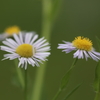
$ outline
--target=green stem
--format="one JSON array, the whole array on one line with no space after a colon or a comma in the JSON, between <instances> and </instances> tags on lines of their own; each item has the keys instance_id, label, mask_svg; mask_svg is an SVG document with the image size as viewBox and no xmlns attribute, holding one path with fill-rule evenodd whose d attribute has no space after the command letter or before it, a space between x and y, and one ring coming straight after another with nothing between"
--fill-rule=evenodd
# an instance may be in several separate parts
<instances>
[{"instance_id":1,"label":"green stem","mask_svg":"<svg viewBox=\"0 0 100 100\"><path fill-rule=\"evenodd\" d=\"M71 69L75 67L75 63L76 64L78 59L76 58L75 58L70 68Z\"/></svg>"},{"instance_id":2,"label":"green stem","mask_svg":"<svg viewBox=\"0 0 100 100\"><path fill-rule=\"evenodd\" d=\"M97 92L94 100L100 100L100 92Z\"/></svg>"},{"instance_id":3,"label":"green stem","mask_svg":"<svg viewBox=\"0 0 100 100\"><path fill-rule=\"evenodd\" d=\"M51 16L52 2L52 0L42 0L42 8L43 6L42 15L42 32L41 36L44 36L49 42L50 40L50 36L52 23Z\"/></svg>"},{"instance_id":4,"label":"green stem","mask_svg":"<svg viewBox=\"0 0 100 100\"><path fill-rule=\"evenodd\" d=\"M50 40L51 27L51 23L52 23L50 19L51 1L53 0L42 0L43 6L42 4L43 9L42 14L43 12L42 26L42 32L41 36L44 36L49 42ZM45 63L40 65L42 66L38 68L37 69L35 80L34 83L35 81L34 86L32 91L32 95L31 100L40 100L42 91L43 84L45 72L47 63L45 62Z\"/></svg>"},{"instance_id":5,"label":"green stem","mask_svg":"<svg viewBox=\"0 0 100 100\"><path fill-rule=\"evenodd\" d=\"M60 94L62 90L60 88L52 100L57 100L57 99Z\"/></svg>"},{"instance_id":6,"label":"green stem","mask_svg":"<svg viewBox=\"0 0 100 100\"><path fill-rule=\"evenodd\" d=\"M25 70L25 85L24 94L25 100L27 100L27 70Z\"/></svg>"},{"instance_id":7,"label":"green stem","mask_svg":"<svg viewBox=\"0 0 100 100\"><path fill-rule=\"evenodd\" d=\"M100 100L100 62L98 62L95 70L95 77L93 87L94 85L94 89L96 93L95 99L93 100Z\"/></svg>"},{"instance_id":8,"label":"green stem","mask_svg":"<svg viewBox=\"0 0 100 100\"><path fill-rule=\"evenodd\" d=\"M76 60L75 58L70 68L64 76L61 81L61 86L60 86L58 91L52 100L57 100L58 97L61 93L66 87L69 81L72 68L74 68L75 65L77 61L77 57Z\"/></svg>"},{"instance_id":9,"label":"green stem","mask_svg":"<svg viewBox=\"0 0 100 100\"><path fill-rule=\"evenodd\" d=\"M22 68L18 68L18 60L16 60L18 59L14 60L16 66L16 70L19 82L20 82L22 88L24 89L25 86L24 79L21 69Z\"/></svg>"},{"instance_id":10,"label":"green stem","mask_svg":"<svg viewBox=\"0 0 100 100\"><path fill-rule=\"evenodd\" d=\"M43 83L44 79L44 75L45 71L46 63L43 65L40 66L42 67L37 68L37 72L35 82L33 89L32 98L31 100L40 100L41 96Z\"/></svg>"}]
</instances>

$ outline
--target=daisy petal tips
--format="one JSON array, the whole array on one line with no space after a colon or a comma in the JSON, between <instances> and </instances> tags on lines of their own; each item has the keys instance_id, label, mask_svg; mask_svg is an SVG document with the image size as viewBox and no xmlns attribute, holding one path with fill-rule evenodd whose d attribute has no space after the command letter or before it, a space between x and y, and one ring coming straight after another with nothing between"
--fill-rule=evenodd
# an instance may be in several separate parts
<instances>
[{"instance_id":1,"label":"daisy petal tips","mask_svg":"<svg viewBox=\"0 0 100 100\"><path fill-rule=\"evenodd\" d=\"M28 33L24 34L20 33L20 34L17 35L17 34L12 35L14 36L14 39L9 38L4 41L3 42L4 46L1 46L1 50L8 52L9 53L4 55L4 59L8 59L12 60L18 58L19 62L18 66L20 67L21 65L22 69L24 66L26 70L27 68L27 64L29 64L33 66L33 67L35 66L39 66L39 63L42 63L42 61L46 61L47 60L46 57L48 57L50 54L49 49L50 51L50 47L48 41L47 43L45 38L44 40L44 37L37 40L38 37L39 36L33 33Z\"/></svg>"},{"instance_id":2,"label":"daisy petal tips","mask_svg":"<svg viewBox=\"0 0 100 100\"><path fill-rule=\"evenodd\" d=\"M64 44L58 44L58 49L64 49L61 51L68 53L70 53L72 51L76 51L73 55L74 58L83 59L85 58L87 60L89 58L91 58L96 61L100 60L100 53L95 51L95 48L94 50L92 42L89 38L85 38L83 37L79 36L75 38L72 42L68 42L64 41Z\"/></svg>"}]
</instances>

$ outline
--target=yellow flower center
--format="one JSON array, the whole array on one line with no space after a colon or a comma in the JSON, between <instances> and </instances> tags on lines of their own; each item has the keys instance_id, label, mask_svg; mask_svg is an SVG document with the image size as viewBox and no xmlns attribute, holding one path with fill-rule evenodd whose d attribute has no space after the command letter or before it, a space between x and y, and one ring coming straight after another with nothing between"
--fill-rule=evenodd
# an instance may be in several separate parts
<instances>
[{"instance_id":1,"label":"yellow flower center","mask_svg":"<svg viewBox=\"0 0 100 100\"><path fill-rule=\"evenodd\" d=\"M13 33L18 34L20 32L20 28L17 26L11 26L13 27L9 27L5 29L5 33L9 34L10 35L15 34Z\"/></svg>"},{"instance_id":2,"label":"yellow flower center","mask_svg":"<svg viewBox=\"0 0 100 100\"><path fill-rule=\"evenodd\" d=\"M86 38L79 36L80 37L76 37L74 41L72 41L73 45L78 49L89 51L92 49L92 45L93 45L90 39L89 41L89 38Z\"/></svg>"},{"instance_id":3,"label":"yellow flower center","mask_svg":"<svg viewBox=\"0 0 100 100\"><path fill-rule=\"evenodd\" d=\"M23 45L19 45L16 49L16 53L20 55L22 57L27 57L25 58L32 57L34 54L35 50L32 45L28 44L21 44Z\"/></svg>"}]
</instances>

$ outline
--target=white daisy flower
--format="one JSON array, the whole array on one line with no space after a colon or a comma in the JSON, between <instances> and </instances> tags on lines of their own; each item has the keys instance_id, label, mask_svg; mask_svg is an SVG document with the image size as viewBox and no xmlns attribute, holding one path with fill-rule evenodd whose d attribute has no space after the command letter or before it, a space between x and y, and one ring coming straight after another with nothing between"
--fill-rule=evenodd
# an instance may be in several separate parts
<instances>
[{"instance_id":1,"label":"white daisy flower","mask_svg":"<svg viewBox=\"0 0 100 100\"><path fill-rule=\"evenodd\" d=\"M96 61L100 60L100 53L95 51L94 47L93 49L93 45L90 39L89 41L89 38L86 38L79 36L75 38L72 42L68 42L64 41L64 44L57 44L59 45L58 48L59 49L65 49L62 51L68 53L74 50L75 50L77 51L73 54L74 56L74 58L83 59L84 57L87 61L88 58L91 58Z\"/></svg>"},{"instance_id":2,"label":"white daisy flower","mask_svg":"<svg viewBox=\"0 0 100 100\"><path fill-rule=\"evenodd\" d=\"M19 65L17 66L22 66L22 69L24 66L26 70L27 68L27 64L29 64L33 66L34 68L35 64L37 66L39 66L39 62L42 63L42 61L46 61L47 60L46 57L48 57L50 54L50 52L48 52L50 49L49 43L45 41L47 40L43 38L45 37L39 39L39 40L36 41L36 40L38 37L39 36L33 33L28 33L24 34L20 33L21 34L16 35L18 34L13 34L14 38L14 40L10 38L9 38L4 41L3 40L3 44L6 46L1 46L1 50L8 52L10 54L5 54L4 56L5 58L3 59L7 59L9 58L11 60L18 58L19 62Z\"/></svg>"},{"instance_id":3,"label":"white daisy flower","mask_svg":"<svg viewBox=\"0 0 100 100\"><path fill-rule=\"evenodd\" d=\"M14 34L19 34L21 30L20 29L18 26L12 26L7 28L6 28L4 32L5 33L0 34L0 41L1 41L7 38L8 37L12 36Z\"/></svg>"}]
</instances>

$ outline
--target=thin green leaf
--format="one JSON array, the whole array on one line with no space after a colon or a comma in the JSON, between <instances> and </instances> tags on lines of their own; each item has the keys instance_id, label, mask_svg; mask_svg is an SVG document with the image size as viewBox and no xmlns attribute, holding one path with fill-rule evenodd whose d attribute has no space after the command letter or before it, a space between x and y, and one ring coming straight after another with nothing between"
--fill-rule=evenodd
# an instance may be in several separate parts
<instances>
[{"instance_id":1,"label":"thin green leaf","mask_svg":"<svg viewBox=\"0 0 100 100\"><path fill-rule=\"evenodd\" d=\"M16 81L17 79L20 83L22 88L24 88L25 84L24 82L24 78L21 68L18 68L18 60L17 59L13 60L15 61L15 67L16 65L15 69L16 67L16 74L17 78Z\"/></svg>"},{"instance_id":2,"label":"thin green leaf","mask_svg":"<svg viewBox=\"0 0 100 100\"><path fill-rule=\"evenodd\" d=\"M72 91L68 93L66 97L65 96L64 100L67 100L78 88L83 84L81 83L77 85Z\"/></svg>"},{"instance_id":3,"label":"thin green leaf","mask_svg":"<svg viewBox=\"0 0 100 100\"><path fill-rule=\"evenodd\" d=\"M61 81L60 89L62 90L63 89L66 87L69 81L72 70L74 67L77 61L77 57L72 64L72 65L65 75L64 76Z\"/></svg>"},{"instance_id":4,"label":"thin green leaf","mask_svg":"<svg viewBox=\"0 0 100 100\"><path fill-rule=\"evenodd\" d=\"M95 77L93 85L94 89L96 92L100 92L100 62L98 62L98 63L95 70Z\"/></svg>"},{"instance_id":5,"label":"thin green leaf","mask_svg":"<svg viewBox=\"0 0 100 100\"><path fill-rule=\"evenodd\" d=\"M67 85L69 81L72 69L68 70L68 71L64 76L61 81L61 87L60 85L61 90L65 88Z\"/></svg>"}]
</instances>

